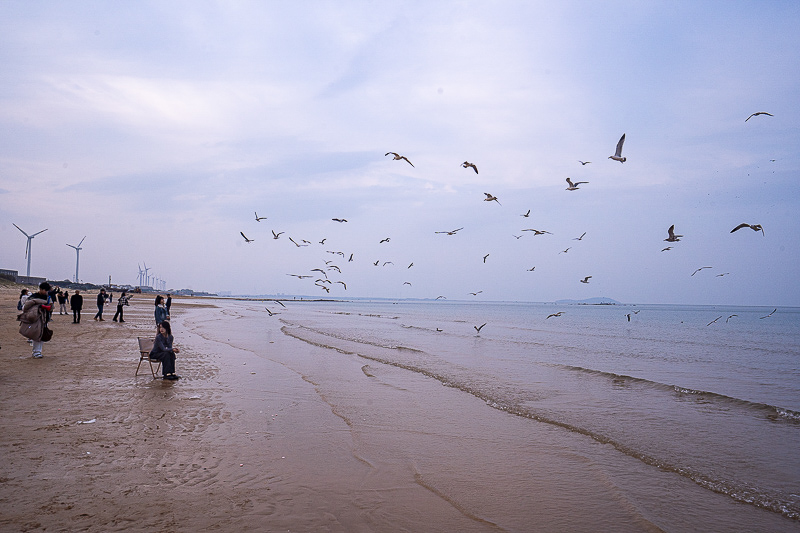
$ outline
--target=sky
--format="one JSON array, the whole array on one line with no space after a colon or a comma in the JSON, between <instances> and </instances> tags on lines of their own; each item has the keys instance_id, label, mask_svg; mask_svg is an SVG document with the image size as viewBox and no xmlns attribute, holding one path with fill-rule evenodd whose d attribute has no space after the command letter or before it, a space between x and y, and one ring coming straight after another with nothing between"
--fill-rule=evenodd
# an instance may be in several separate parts
<instances>
[{"instance_id":1,"label":"sky","mask_svg":"<svg viewBox=\"0 0 800 533\"><path fill-rule=\"evenodd\" d=\"M26 273L26 238L13 224L30 234L47 228L32 240L31 275L56 280L75 278L76 246L83 238L79 276L84 282L136 285L144 265L169 288L229 293L538 302L606 296L623 303L800 306L800 32L800 4L794 1L600 2L469 1L231 2L33 2L0 2L0 266ZM625 163L609 160L623 132ZM762 225L763 232L733 228L742 223ZM665 243L671 224L682 240ZM587 182L567 191L566 178Z\"/></svg>"}]
</instances>

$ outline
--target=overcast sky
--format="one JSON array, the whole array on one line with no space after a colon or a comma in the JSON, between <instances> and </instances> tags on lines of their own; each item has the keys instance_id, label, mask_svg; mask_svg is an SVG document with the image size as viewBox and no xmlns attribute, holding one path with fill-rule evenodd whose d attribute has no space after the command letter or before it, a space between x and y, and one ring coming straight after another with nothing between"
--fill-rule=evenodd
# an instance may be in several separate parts
<instances>
[{"instance_id":1,"label":"overcast sky","mask_svg":"<svg viewBox=\"0 0 800 533\"><path fill-rule=\"evenodd\" d=\"M57 280L74 278L77 243L84 237L79 276L83 281L138 284L138 269L145 265L169 287L234 293L546 301L604 296L626 303L800 305L800 128L800 2L369 2L1 2L0 11L0 267L26 272L25 237L11 223L30 233L48 229L33 240L31 274ZM608 160L623 132L625 163ZM764 234L746 228L730 234L742 222L763 225ZM331 283L326 294L315 268L324 269ZM663 242L673 223L681 242ZM568 192L566 178L588 182ZM390 151L406 156L414 166L383 154ZM460 166L465 160L476 164L479 172Z\"/></svg>"}]
</instances>

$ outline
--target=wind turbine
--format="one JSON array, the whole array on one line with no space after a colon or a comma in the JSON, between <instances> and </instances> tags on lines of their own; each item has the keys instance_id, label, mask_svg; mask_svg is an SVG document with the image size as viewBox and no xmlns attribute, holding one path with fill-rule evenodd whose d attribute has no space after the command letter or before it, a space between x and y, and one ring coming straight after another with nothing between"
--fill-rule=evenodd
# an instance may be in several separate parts
<instances>
[{"instance_id":1,"label":"wind turbine","mask_svg":"<svg viewBox=\"0 0 800 533\"><path fill-rule=\"evenodd\" d=\"M75 283L79 283L79 254L81 249L81 243L85 240L86 236L76 246L68 244L66 245L73 248L76 250L76 270L74 279Z\"/></svg>"},{"instance_id":2,"label":"wind turbine","mask_svg":"<svg viewBox=\"0 0 800 533\"><path fill-rule=\"evenodd\" d=\"M145 283L146 286L149 286L149 277L147 273L151 268L146 267L146 263L144 263L144 267Z\"/></svg>"},{"instance_id":3,"label":"wind turbine","mask_svg":"<svg viewBox=\"0 0 800 533\"><path fill-rule=\"evenodd\" d=\"M138 272L138 277L139 281L138 285L141 287L143 284L143 274L144 272L139 264L137 264Z\"/></svg>"},{"instance_id":4,"label":"wind turbine","mask_svg":"<svg viewBox=\"0 0 800 533\"><path fill-rule=\"evenodd\" d=\"M26 277L30 278L31 251L31 243L33 238L37 235L47 230L47 228L31 235L29 235L18 226L12 223L13 225L27 237L26 253L27 261L27 273Z\"/></svg>"}]
</instances>

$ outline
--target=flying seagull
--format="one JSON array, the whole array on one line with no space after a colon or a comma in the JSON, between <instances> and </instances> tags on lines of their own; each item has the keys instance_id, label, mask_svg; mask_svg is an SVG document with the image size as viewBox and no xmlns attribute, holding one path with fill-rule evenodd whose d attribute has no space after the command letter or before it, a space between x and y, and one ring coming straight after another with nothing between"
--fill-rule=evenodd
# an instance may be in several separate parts
<instances>
[{"instance_id":1,"label":"flying seagull","mask_svg":"<svg viewBox=\"0 0 800 533\"><path fill-rule=\"evenodd\" d=\"M332 218L332 220L340 223L344 223L348 221L346 219Z\"/></svg>"},{"instance_id":2,"label":"flying seagull","mask_svg":"<svg viewBox=\"0 0 800 533\"><path fill-rule=\"evenodd\" d=\"M280 235L284 233L285 232L281 232L277 233L273 230L271 230L273 235L274 240L275 239L279 239Z\"/></svg>"},{"instance_id":3,"label":"flying seagull","mask_svg":"<svg viewBox=\"0 0 800 533\"><path fill-rule=\"evenodd\" d=\"M584 167L587 164L591 163L591 161L584 161L586 162L579 160L577 161L582 164Z\"/></svg>"},{"instance_id":4,"label":"flying seagull","mask_svg":"<svg viewBox=\"0 0 800 533\"><path fill-rule=\"evenodd\" d=\"M569 247L564 250L559 252L559 254L562 253L567 253L570 248L571 250L571 247Z\"/></svg>"},{"instance_id":5,"label":"flying seagull","mask_svg":"<svg viewBox=\"0 0 800 533\"><path fill-rule=\"evenodd\" d=\"M439 296L437 296L436 300L442 299L446 299L446 297L441 295Z\"/></svg>"},{"instance_id":6,"label":"flying seagull","mask_svg":"<svg viewBox=\"0 0 800 533\"><path fill-rule=\"evenodd\" d=\"M767 318L773 315L777 310L777 308L775 308L772 312L765 316L759 318L762 319Z\"/></svg>"},{"instance_id":7,"label":"flying seagull","mask_svg":"<svg viewBox=\"0 0 800 533\"><path fill-rule=\"evenodd\" d=\"M616 148L615 155L609 156L609 160L610 159L624 163L627 159L621 155L623 146L625 139L625 134L623 134L617 144Z\"/></svg>"},{"instance_id":8,"label":"flying seagull","mask_svg":"<svg viewBox=\"0 0 800 533\"><path fill-rule=\"evenodd\" d=\"M408 269L410 269L413 265L414 267L414 263L413 262L409 264L407 268Z\"/></svg>"},{"instance_id":9,"label":"flying seagull","mask_svg":"<svg viewBox=\"0 0 800 533\"><path fill-rule=\"evenodd\" d=\"M529 217L531 211L530 209L524 214L523 214L519 216L525 217Z\"/></svg>"},{"instance_id":10,"label":"flying seagull","mask_svg":"<svg viewBox=\"0 0 800 533\"><path fill-rule=\"evenodd\" d=\"M488 202L492 201L495 201L500 205L498 198L489 193L484 193L486 197L486 198L483 200Z\"/></svg>"},{"instance_id":11,"label":"flying seagull","mask_svg":"<svg viewBox=\"0 0 800 533\"><path fill-rule=\"evenodd\" d=\"M765 112L757 112L752 114L744 121L746 122L751 118L755 116L762 115L773 116L772 114Z\"/></svg>"},{"instance_id":12,"label":"flying seagull","mask_svg":"<svg viewBox=\"0 0 800 533\"><path fill-rule=\"evenodd\" d=\"M554 313L547 316L546 319L548 319L552 317L559 317L564 313L560 311L561 312Z\"/></svg>"},{"instance_id":13,"label":"flying seagull","mask_svg":"<svg viewBox=\"0 0 800 533\"><path fill-rule=\"evenodd\" d=\"M289 240L298 247L309 246L306 244L299 244L290 237L289 236Z\"/></svg>"},{"instance_id":14,"label":"flying seagull","mask_svg":"<svg viewBox=\"0 0 800 533\"><path fill-rule=\"evenodd\" d=\"M477 175L478 174L478 170L475 164L466 161L460 165L464 168L473 168L473 169Z\"/></svg>"},{"instance_id":15,"label":"flying seagull","mask_svg":"<svg viewBox=\"0 0 800 533\"><path fill-rule=\"evenodd\" d=\"M729 316L728 316L726 320L726 324L730 319L730 318L734 317L738 317L738 315L737 314L733 314Z\"/></svg>"},{"instance_id":16,"label":"flying seagull","mask_svg":"<svg viewBox=\"0 0 800 533\"><path fill-rule=\"evenodd\" d=\"M743 223L732 229L730 233L736 232L738 230L747 227L755 231L761 231L763 236L764 235L764 231L762 226L759 224L751 224Z\"/></svg>"},{"instance_id":17,"label":"flying seagull","mask_svg":"<svg viewBox=\"0 0 800 533\"><path fill-rule=\"evenodd\" d=\"M487 255L483 256L483 263L486 263L486 260L490 254L485 254Z\"/></svg>"},{"instance_id":18,"label":"flying seagull","mask_svg":"<svg viewBox=\"0 0 800 533\"><path fill-rule=\"evenodd\" d=\"M535 266L529 269L527 269L527 271L532 272L535 270Z\"/></svg>"},{"instance_id":19,"label":"flying seagull","mask_svg":"<svg viewBox=\"0 0 800 533\"><path fill-rule=\"evenodd\" d=\"M668 238L663 240L669 242L676 242L680 240L679 238L684 236L682 235L676 235L674 232L674 223L668 230Z\"/></svg>"},{"instance_id":20,"label":"flying seagull","mask_svg":"<svg viewBox=\"0 0 800 533\"><path fill-rule=\"evenodd\" d=\"M481 330L486 324L487 323L485 323L480 326L473 326L477 333L478 334L479 334Z\"/></svg>"},{"instance_id":21,"label":"flying seagull","mask_svg":"<svg viewBox=\"0 0 800 533\"><path fill-rule=\"evenodd\" d=\"M252 239L248 239L243 232L240 232L240 233L247 243L254 242L254 240Z\"/></svg>"},{"instance_id":22,"label":"flying seagull","mask_svg":"<svg viewBox=\"0 0 800 533\"><path fill-rule=\"evenodd\" d=\"M320 242L319 240L319 244L324 245L324 244L327 239L328 238L323 238Z\"/></svg>"},{"instance_id":23,"label":"flying seagull","mask_svg":"<svg viewBox=\"0 0 800 533\"><path fill-rule=\"evenodd\" d=\"M707 327L716 322L721 318L722 318L722 315L720 315L720 316L713 320L707 324Z\"/></svg>"},{"instance_id":24,"label":"flying seagull","mask_svg":"<svg viewBox=\"0 0 800 533\"><path fill-rule=\"evenodd\" d=\"M437 231L434 233L439 234L455 235L456 233L464 228L460 228L449 231Z\"/></svg>"},{"instance_id":25,"label":"flying seagull","mask_svg":"<svg viewBox=\"0 0 800 533\"><path fill-rule=\"evenodd\" d=\"M402 156L394 152L389 152L385 154L385 156L392 155L393 155L393 160L404 160L409 163L413 168L415 166L404 156Z\"/></svg>"},{"instance_id":26,"label":"flying seagull","mask_svg":"<svg viewBox=\"0 0 800 533\"><path fill-rule=\"evenodd\" d=\"M345 282L341 281L337 281L333 283L338 283L343 285L344 289L344 290L348 290L347 289Z\"/></svg>"},{"instance_id":27,"label":"flying seagull","mask_svg":"<svg viewBox=\"0 0 800 533\"><path fill-rule=\"evenodd\" d=\"M407 281L403 283L403 285L407 285L412 286L412 283Z\"/></svg>"},{"instance_id":28,"label":"flying seagull","mask_svg":"<svg viewBox=\"0 0 800 533\"><path fill-rule=\"evenodd\" d=\"M721 273L716 275L716 277L721 277L723 276L731 274L728 272L724 272L726 273Z\"/></svg>"},{"instance_id":29,"label":"flying seagull","mask_svg":"<svg viewBox=\"0 0 800 533\"><path fill-rule=\"evenodd\" d=\"M693 276L698 272L704 269L708 269L713 267L708 266L706 267L701 267L695 270L691 275L692 276Z\"/></svg>"},{"instance_id":30,"label":"flying seagull","mask_svg":"<svg viewBox=\"0 0 800 533\"><path fill-rule=\"evenodd\" d=\"M582 283L584 283L588 284L589 282L588 280L592 278L592 276L587 276L582 280L579 281Z\"/></svg>"},{"instance_id":31,"label":"flying seagull","mask_svg":"<svg viewBox=\"0 0 800 533\"><path fill-rule=\"evenodd\" d=\"M522 235L519 236L512 234L513 237L518 240L523 237L522 236Z\"/></svg>"},{"instance_id":32,"label":"flying seagull","mask_svg":"<svg viewBox=\"0 0 800 533\"><path fill-rule=\"evenodd\" d=\"M293 277L297 277L298 279L302 279L314 277L310 275L304 275L290 274L286 274Z\"/></svg>"},{"instance_id":33,"label":"flying seagull","mask_svg":"<svg viewBox=\"0 0 800 533\"><path fill-rule=\"evenodd\" d=\"M474 295L472 296L476 296L484 291L481 291L483 290L475 292L471 292L468 294Z\"/></svg>"},{"instance_id":34,"label":"flying seagull","mask_svg":"<svg viewBox=\"0 0 800 533\"><path fill-rule=\"evenodd\" d=\"M573 183L569 177L565 179L569 186L565 189L569 191L570 191L579 189L578 185L583 184L588 184L589 182L584 181L580 181Z\"/></svg>"},{"instance_id":35,"label":"flying seagull","mask_svg":"<svg viewBox=\"0 0 800 533\"><path fill-rule=\"evenodd\" d=\"M585 236L587 232L584 232L581 236L577 238L573 238L572 240L578 240L580 241Z\"/></svg>"},{"instance_id":36,"label":"flying seagull","mask_svg":"<svg viewBox=\"0 0 800 533\"><path fill-rule=\"evenodd\" d=\"M390 238L385 238L381 240L380 241L379 243L390 242Z\"/></svg>"},{"instance_id":37,"label":"flying seagull","mask_svg":"<svg viewBox=\"0 0 800 533\"><path fill-rule=\"evenodd\" d=\"M255 219L258 223L261 220L267 219L267 217L259 217L257 214L257 212L253 212L255 213Z\"/></svg>"},{"instance_id":38,"label":"flying seagull","mask_svg":"<svg viewBox=\"0 0 800 533\"><path fill-rule=\"evenodd\" d=\"M281 314L279 313L270 311L269 309L265 307L270 317L277 314Z\"/></svg>"},{"instance_id":39,"label":"flying seagull","mask_svg":"<svg viewBox=\"0 0 800 533\"><path fill-rule=\"evenodd\" d=\"M523 229L520 231L532 231L534 232L534 236L545 234L553 234L550 232L545 230L529 229Z\"/></svg>"},{"instance_id":40,"label":"flying seagull","mask_svg":"<svg viewBox=\"0 0 800 533\"><path fill-rule=\"evenodd\" d=\"M672 248L673 247L669 246L664 248L660 251L662 252L671 250Z\"/></svg>"}]
</instances>

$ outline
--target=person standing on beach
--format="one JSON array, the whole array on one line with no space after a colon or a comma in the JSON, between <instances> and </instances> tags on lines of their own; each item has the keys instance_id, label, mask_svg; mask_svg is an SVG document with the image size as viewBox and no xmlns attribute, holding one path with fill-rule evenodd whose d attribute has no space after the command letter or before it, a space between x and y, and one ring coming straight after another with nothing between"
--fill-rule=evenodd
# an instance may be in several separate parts
<instances>
[{"instance_id":1,"label":"person standing on beach","mask_svg":"<svg viewBox=\"0 0 800 533\"><path fill-rule=\"evenodd\" d=\"M57 295L59 306L59 315L68 314L66 307L67 301L67 296L65 292L58 291Z\"/></svg>"},{"instance_id":2,"label":"person standing on beach","mask_svg":"<svg viewBox=\"0 0 800 533\"><path fill-rule=\"evenodd\" d=\"M157 327L162 322L169 319L169 315L167 311L166 307L164 303L164 299L162 295L157 295L155 302L155 320Z\"/></svg>"},{"instance_id":3,"label":"person standing on beach","mask_svg":"<svg viewBox=\"0 0 800 533\"><path fill-rule=\"evenodd\" d=\"M94 318L95 321L105 321L102 317L103 312L103 308L106 300L106 294L105 289L101 289L97 297L96 304L97 302L98 311Z\"/></svg>"},{"instance_id":4,"label":"person standing on beach","mask_svg":"<svg viewBox=\"0 0 800 533\"><path fill-rule=\"evenodd\" d=\"M167 311L167 314L170 315L170 311L172 300L171 293L168 293L165 306Z\"/></svg>"},{"instance_id":5,"label":"person standing on beach","mask_svg":"<svg viewBox=\"0 0 800 533\"><path fill-rule=\"evenodd\" d=\"M23 306L22 313L17 317L21 323L19 331L23 336L31 340L33 348L32 355L33 358L43 358L42 349L44 341L44 335L46 328L47 319L46 315L48 311L52 311L52 305L48 296L51 286L46 282L42 282L39 286L39 291L28 298Z\"/></svg>"},{"instance_id":6,"label":"person standing on beach","mask_svg":"<svg viewBox=\"0 0 800 533\"><path fill-rule=\"evenodd\" d=\"M173 343L174 339L171 330L171 326L168 320L164 320L158 326L158 333L154 340L153 347L148 357L161 361L162 365L162 375L163 379L172 380L177 380L181 377L175 374L175 366L176 354L181 351L177 348L173 348Z\"/></svg>"},{"instance_id":7,"label":"person standing on beach","mask_svg":"<svg viewBox=\"0 0 800 533\"><path fill-rule=\"evenodd\" d=\"M29 297L29 292L26 288L21 290L20 298L17 305L17 309L18 311L22 311L25 302Z\"/></svg>"},{"instance_id":8,"label":"person standing on beach","mask_svg":"<svg viewBox=\"0 0 800 533\"><path fill-rule=\"evenodd\" d=\"M125 322L123 318L123 307L128 305L128 298L130 298L126 296L126 291L123 291L121 295L117 301L117 309L115 314L113 318L113 321L117 322L117 317L119 317L119 322L121 323Z\"/></svg>"},{"instance_id":9,"label":"person standing on beach","mask_svg":"<svg viewBox=\"0 0 800 533\"><path fill-rule=\"evenodd\" d=\"M80 294L80 290L75 289L75 292L70 299L70 304L73 314L73 323L80 323L81 313L83 302L83 298Z\"/></svg>"}]
</instances>

